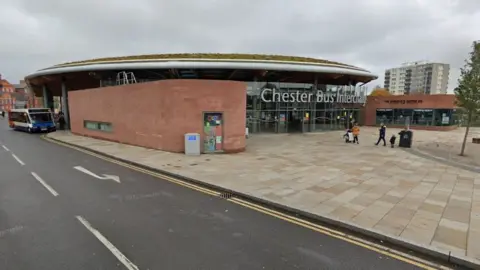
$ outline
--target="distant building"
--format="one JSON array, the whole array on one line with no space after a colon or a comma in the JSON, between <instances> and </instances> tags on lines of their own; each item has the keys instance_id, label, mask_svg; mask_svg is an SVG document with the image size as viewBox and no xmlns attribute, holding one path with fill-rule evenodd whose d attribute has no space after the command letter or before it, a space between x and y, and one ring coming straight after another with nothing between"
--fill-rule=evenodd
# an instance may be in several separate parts
<instances>
[{"instance_id":1,"label":"distant building","mask_svg":"<svg viewBox=\"0 0 480 270\"><path fill-rule=\"evenodd\" d=\"M28 108L43 108L43 99L38 97L36 97L32 95L28 95L28 97L27 104Z\"/></svg>"},{"instance_id":2,"label":"distant building","mask_svg":"<svg viewBox=\"0 0 480 270\"><path fill-rule=\"evenodd\" d=\"M14 88L15 88L14 93L12 93L15 98L15 100L13 106L15 108L27 108L28 106L28 101L27 86L24 80L20 80L19 84L13 84Z\"/></svg>"},{"instance_id":3,"label":"distant building","mask_svg":"<svg viewBox=\"0 0 480 270\"><path fill-rule=\"evenodd\" d=\"M36 107L43 107L42 99L34 97L32 92L28 90L28 86L23 79L17 84L12 84L5 79L1 79L1 74L0 76L0 110L7 111L11 109L17 108Z\"/></svg>"},{"instance_id":4,"label":"distant building","mask_svg":"<svg viewBox=\"0 0 480 270\"><path fill-rule=\"evenodd\" d=\"M450 66L449 64L427 62L425 61L419 61L415 62L403 63L402 66L394 68L388 69L385 72L384 88L388 89L392 95L404 95L420 93L423 94L446 94L448 85Z\"/></svg>"},{"instance_id":5,"label":"distant building","mask_svg":"<svg viewBox=\"0 0 480 270\"><path fill-rule=\"evenodd\" d=\"M14 104L16 99L15 94L15 89L14 85L13 85L5 79L3 79L0 74L0 110L5 111L14 108Z\"/></svg>"},{"instance_id":6,"label":"distant building","mask_svg":"<svg viewBox=\"0 0 480 270\"><path fill-rule=\"evenodd\" d=\"M15 88L15 92L19 93L20 94L26 95L27 93L27 89L28 87L24 80L20 80L19 84L13 84L13 85Z\"/></svg>"}]
</instances>

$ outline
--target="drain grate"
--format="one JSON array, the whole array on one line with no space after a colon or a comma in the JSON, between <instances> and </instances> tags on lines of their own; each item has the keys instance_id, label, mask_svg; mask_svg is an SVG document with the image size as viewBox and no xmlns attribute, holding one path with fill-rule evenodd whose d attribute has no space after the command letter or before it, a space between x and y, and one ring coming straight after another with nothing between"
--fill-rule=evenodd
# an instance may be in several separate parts
<instances>
[{"instance_id":1,"label":"drain grate","mask_svg":"<svg viewBox=\"0 0 480 270\"><path fill-rule=\"evenodd\" d=\"M221 192L220 197L225 199L229 199L233 197L233 194L231 193L222 193Z\"/></svg>"}]
</instances>

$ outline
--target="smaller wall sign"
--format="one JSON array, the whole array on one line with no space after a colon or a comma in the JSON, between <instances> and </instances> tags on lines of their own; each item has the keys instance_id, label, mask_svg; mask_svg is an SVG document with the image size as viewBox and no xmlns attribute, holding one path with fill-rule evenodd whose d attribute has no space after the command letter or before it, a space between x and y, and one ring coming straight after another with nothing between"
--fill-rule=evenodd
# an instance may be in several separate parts
<instances>
[{"instance_id":1,"label":"smaller wall sign","mask_svg":"<svg viewBox=\"0 0 480 270\"><path fill-rule=\"evenodd\" d=\"M423 103L423 100L385 100L386 103L393 104L416 104Z\"/></svg>"}]
</instances>

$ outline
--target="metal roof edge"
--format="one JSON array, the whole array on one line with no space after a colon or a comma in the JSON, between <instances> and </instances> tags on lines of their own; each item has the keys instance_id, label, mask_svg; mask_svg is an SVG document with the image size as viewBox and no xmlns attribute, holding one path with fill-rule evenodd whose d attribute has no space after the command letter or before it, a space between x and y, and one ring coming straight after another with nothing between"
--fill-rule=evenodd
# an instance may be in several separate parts
<instances>
[{"instance_id":1,"label":"metal roof edge","mask_svg":"<svg viewBox=\"0 0 480 270\"><path fill-rule=\"evenodd\" d=\"M154 61L107 63L97 63L93 64L51 68L36 71L26 76L25 79L30 79L39 76L54 75L66 73L88 71L94 71L118 69L169 69L174 68L197 69L235 69L254 70L258 69L265 70L291 71L319 73L335 73L349 75L362 76L369 77L377 80L378 76L366 70L360 69L356 69L345 66L308 65L304 64L281 63L246 61L222 61L218 60L214 61L187 61L183 58L180 62L171 60L166 61Z\"/></svg>"}]
</instances>

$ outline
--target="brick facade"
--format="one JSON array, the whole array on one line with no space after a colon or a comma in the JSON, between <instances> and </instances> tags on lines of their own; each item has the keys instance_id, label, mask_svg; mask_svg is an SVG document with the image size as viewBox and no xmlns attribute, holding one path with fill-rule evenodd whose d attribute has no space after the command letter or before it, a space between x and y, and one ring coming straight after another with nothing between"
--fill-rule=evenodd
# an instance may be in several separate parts
<instances>
[{"instance_id":1,"label":"brick facade","mask_svg":"<svg viewBox=\"0 0 480 270\"><path fill-rule=\"evenodd\" d=\"M6 80L0 78L0 111L9 111L9 110L14 108L15 100L16 100L13 94L15 91L15 87L10 83Z\"/></svg>"},{"instance_id":2,"label":"brick facade","mask_svg":"<svg viewBox=\"0 0 480 270\"><path fill-rule=\"evenodd\" d=\"M443 94L438 95L412 95L390 96L368 96L365 108L365 125L370 126L376 126L376 110L379 109L452 109L456 108L455 103L455 95ZM456 129L458 126L410 126L410 129L433 130L443 130L443 131ZM389 126L392 127L397 127L402 128L405 126Z\"/></svg>"},{"instance_id":3,"label":"brick facade","mask_svg":"<svg viewBox=\"0 0 480 270\"><path fill-rule=\"evenodd\" d=\"M163 80L153 82L73 91L69 92L69 107L72 132L76 134L150 148L173 152L184 152L184 133L201 133L203 143L203 112L223 112L224 121L223 125L223 148L225 152L239 152L245 150L246 104L246 84L242 82L226 81L192 80ZM84 126L84 120L112 123L113 132L106 132L87 129Z\"/></svg>"}]
</instances>

